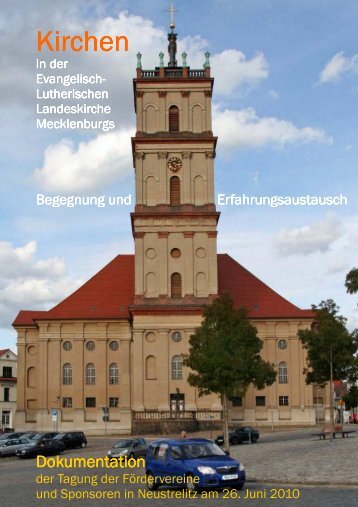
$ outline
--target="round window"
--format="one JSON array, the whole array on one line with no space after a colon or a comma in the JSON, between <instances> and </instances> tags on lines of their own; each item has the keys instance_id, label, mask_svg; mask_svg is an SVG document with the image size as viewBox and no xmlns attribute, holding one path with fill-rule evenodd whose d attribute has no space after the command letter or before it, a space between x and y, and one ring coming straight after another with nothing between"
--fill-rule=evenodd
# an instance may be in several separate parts
<instances>
[{"instance_id":1,"label":"round window","mask_svg":"<svg viewBox=\"0 0 358 507\"><path fill-rule=\"evenodd\" d=\"M119 345L117 341L111 341L109 345L109 348L113 351L117 351L119 347Z\"/></svg>"},{"instance_id":2,"label":"round window","mask_svg":"<svg viewBox=\"0 0 358 507\"><path fill-rule=\"evenodd\" d=\"M70 351L72 348L72 343L69 341L65 341L63 344L63 349L67 351Z\"/></svg>"},{"instance_id":3,"label":"round window","mask_svg":"<svg viewBox=\"0 0 358 507\"><path fill-rule=\"evenodd\" d=\"M95 348L95 343L93 341L90 341L86 342L86 349L90 351L93 351Z\"/></svg>"},{"instance_id":4,"label":"round window","mask_svg":"<svg viewBox=\"0 0 358 507\"><path fill-rule=\"evenodd\" d=\"M171 257L174 258L179 258L181 257L181 253L180 249L176 248L175 248L171 250Z\"/></svg>"},{"instance_id":5,"label":"round window","mask_svg":"<svg viewBox=\"0 0 358 507\"><path fill-rule=\"evenodd\" d=\"M182 336L180 332L174 332L172 335L172 340L175 342L180 342L182 340Z\"/></svg>"},{"instance_id":6,"label":"round window","mask_svg":"<svg viewBox=\"0 0 358 507\"><path fill-rule=\"evenodd\" d=\"M278 342L278 347L283 350L287 348L287 341L283 339L280 339Z\"/></svg>"}]
</instances>

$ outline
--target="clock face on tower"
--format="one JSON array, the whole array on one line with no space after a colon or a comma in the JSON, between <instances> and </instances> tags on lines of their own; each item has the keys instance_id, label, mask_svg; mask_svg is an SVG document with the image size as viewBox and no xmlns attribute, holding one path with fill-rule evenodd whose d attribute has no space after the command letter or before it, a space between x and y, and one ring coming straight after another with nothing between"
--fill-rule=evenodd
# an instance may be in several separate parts
<instances>
[{"instance_id":1,"label":"clock face on tower","mask_svg":"<svg viewBox=\"0 0 358 507\"><path fill-rule=\"evenodd\" d=\"M174 157L170 159L169 158L168 165L169 170L174 171L172 172L177 172L181 169L182 165L182 161L177 157Z\"/></svg>"}]
</instances>

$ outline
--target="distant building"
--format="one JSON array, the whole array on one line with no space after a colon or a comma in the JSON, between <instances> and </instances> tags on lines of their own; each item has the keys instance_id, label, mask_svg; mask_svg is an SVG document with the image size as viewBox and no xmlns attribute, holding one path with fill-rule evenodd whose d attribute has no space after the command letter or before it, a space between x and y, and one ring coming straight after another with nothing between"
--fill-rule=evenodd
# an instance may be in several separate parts
<instances>
[{"instance_id":1,"label":"distant building","mask_svg":"<svg viewBox=\"0 0 358 507\"><path fill-rule=\"evenodd\" d=\"M9 349L0 349L0 413L1 421L0 430L3 431L14 427L14 420L16 408L17 392L17 356Z\"/></svg>"}]
</instances>

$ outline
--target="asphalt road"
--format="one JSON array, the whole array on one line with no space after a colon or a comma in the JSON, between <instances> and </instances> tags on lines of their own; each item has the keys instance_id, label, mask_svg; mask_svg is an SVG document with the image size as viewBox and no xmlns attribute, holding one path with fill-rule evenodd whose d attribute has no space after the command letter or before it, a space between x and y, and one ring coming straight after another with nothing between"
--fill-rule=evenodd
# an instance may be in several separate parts
<instances>
[{"instance_id":1,"label":"asphalt road","mask_svg":"<svg viewBox=\"0 0 358 507\"><path fill-rule=\"evenodd\" d=\"M164 497L159 499L147 497L147 490L144 484L123 484L124 474L133 471L125 470L84 470L80 469L66 470L37 469L35 460L31 459L23 460L16 458L2 458L0 462L0 501L1 507L28 507L41 504L43 507L76 505L89 506L124 507L159 506L166 507L183 505L190 507L200 504L211 507L233 507L238 505L284 507L288 506L297 507L352 507L357 505L358 488L341 488L325 486L315 487L309 487L252 483L247 483L243 491L239 492L212 492L212 498L199 497L187 498L187 490L162 488L159 490ZM119 492L120 498L116 499L87 499L75 500L61 499L61 490L80 494L87 491L95 491L101 494L106 491ZM80 483L85 476L97 476L98 486L89 484L73 486L66 484L59 484L59 478L57 474L62 472L67 476L77 476ZM96 440L93 445L84 450L66 452L62 457L71 457L76 456L91 457L103 456L101 441ZM54 476L53 485L36 484L36 478L41 474L48 476ZM118 484L110 485L101 483L101 478L106 474L117 478ZM45 491L56 491L57 499L44 498L37 498ZM143 469L133 474L134 481L142 474ZM176 494L179 498L170 498Z\"/></svg>"}]
</instances>

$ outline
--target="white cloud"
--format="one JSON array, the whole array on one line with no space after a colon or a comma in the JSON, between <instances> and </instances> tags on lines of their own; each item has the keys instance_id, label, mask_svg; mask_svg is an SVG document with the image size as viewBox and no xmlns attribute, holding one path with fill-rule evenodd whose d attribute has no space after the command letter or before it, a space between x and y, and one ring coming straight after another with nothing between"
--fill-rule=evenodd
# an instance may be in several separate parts
<instances>
[{"instance_id":1,"label":"white cloud","mask_svg":"<svg viewBox=\"0 0 358 507\"><path fill-rule=\"evenodd\" d=\"M262 52L256 54L251 60L247 60L245 55L240 51L233 49L228 49L219 54L213 55L211 61L211 65L215 79L215 91L219 94L227 94L232 92L242 85L255 85L269 76L269 66Z\"/></svg>"},{"instance_id":2,"label":"white cloud","mask_svg":"<svg viewBox=\"0 0 358 507\"><path fill-rule=\"evenodd\" d=\"M346 273L355 265L357 256L356 247L358 240L358 216L344 216L344 234L337 240L332 242L330 247L323 255L318 249L308 257L304 255L296 255L282 256L275 247L275 239L277 235L277 226L284 218L288 227L296 212L286 211L280 220L275 212L276 219L272 216L263 216L261 211L256 216L258 220L240 221L239 217L242 213L241 209L235 214L227 216L222 224L218 244L219 251L229 253L240 263L279 293L301 308L310 308L311 304L319 304L319 302L330 298L334 299L341 308L341 313L347 317L349 328L358 327L358 313L357 298L346 293L344 282ZM306 216L310 215L311 211L306 209ZM236 225L240 222L241 226Z\"/></svg>"},{"instance_id":3,"label":"white cloud","mask_svg":"<svg viewBox=\"0 0 358 507\"><path fill-rule=\"evenodd\" d=\"M46 149L42 168L35 170L34 175L35 179L42 189L52 192L60 192L67 193L93 191L99 190L116 179L127 176L132 171L130 136L135 132L128 130L123 130L116 132L102 134L87 142L81 142L76 149L72 141L64 139L55 145L51 145Z\"/></svg>"},{"instance_id":4,"label":"white cloud","mask_svg":"<svg viewBox=\"0 0 358 507\"><path fill-rule=\"evenodd\" d=\"M16 316L20 308L33 310L40 309L46 309L56 303L71 292L78 286L80 282L72 280L67 276L64 260L57 257L45 259L37 259L37 246L34 240L20 247L14 247L10 242L0 241L0 248L0 327L10 325Z\"/></svg>"},{"instance_id":5,"label":"white cloud","mask_svg":"<svg viewBox=\"0 0 358 507\"><path fill-rule=\"evenodd\" d=\"M344 52L339 52L334 55L328 62L322 71L320 75L319 83L325 83L339 80L343 74L350 72L358 73L358 52L350 57L344 55Z\"/></svg>"},{"instance_id":6,"label":"white cloud","mask_svg":"<svg viewBox=\"0 0 358 507\"><path fill-rule=\"evenodd\" d=\"M282 229L274 240L274 245L276 249L282 256L299 255L307 255L315 252L319 252L323 253L329 250L332 244L342 237L344 230L341 220L332 213L328 213L325 218L310 225L304 226L300 228L290 229Z\"/></svg>"},{"instance_id":7,"label":"white cloud","mask_svg":"<svg viewBox=\"0 0 358 507\"><path fill-rule=\"evenodd\" d=\"M277 100L280 96L279 92L275 91L277 90L271 89L268 93L269 97L275 100Z\"/></svg>"},{"instance_id":8,"label":"white cloud","mask_svg":"<svg viewBox=\"0 0 358 507\"><path fill-rule=\"evenodd\" d=\"M220 145L229 150L248 148L261 148L267 146L284 146L288 144L298 143L319 142L332 142L332 139L328 137L324 131L310 126L301 128L296 126L291 122L274 117L266 117L260 118L254 109L250 108L239 110L220 110L219 107L214 107L214 130L220 139Z\"/></svg>"}]
</instances>

